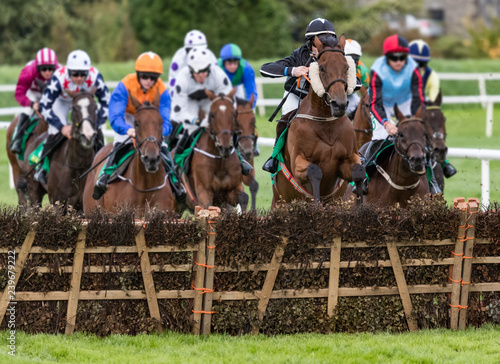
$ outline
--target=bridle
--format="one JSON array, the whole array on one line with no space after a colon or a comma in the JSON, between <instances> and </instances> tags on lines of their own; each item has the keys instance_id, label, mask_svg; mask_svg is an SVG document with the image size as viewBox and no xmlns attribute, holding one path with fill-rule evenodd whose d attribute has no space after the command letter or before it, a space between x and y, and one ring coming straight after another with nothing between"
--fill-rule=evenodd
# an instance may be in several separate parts
<instances>
[{"instance_id":1,"label":"bridle","mask_svg":"<svg viewBox=\"0 0 500 364\"><path fill-rule=\"evenodd\" d=\"M347 93L347 90L348 84L346 80L342 78L337 78L333 80L325 87L325 92L323 96L323 99L326 105L330 105L331 101L331 97L330 97L328 92L329 90L335 83L340 82L344 84L344 88ZM328 48L323 50L317 55L316 60L319 64L320 57L327 52L336 52L340 53L345 56L345 54L343 50L335 48ZM330 99L330 101L326 100L327 94Z\"/></svg>"},{"instance_id":2,"label":"bridle","mask_svg":"<svg viewBox=\"0 0 500 364\"><path fill-rule=\"evenodd\" d=\"M139 141L136 140L134 144L135 149L142 161L144 156L141 150L142 146L146 147L149 143L154 143L158 148L160 151L162 142L157 139L157 138L153 136L149 136ZM136 110L136 117L139 113L145 110L152 109L159 111L157 110L159 109L154 106L150 105L146 106L143 106ZM136 130L136 134L137 136L137 132Z\"/></svg>"},{"instance_id":3,"label":"bridle","mask_svg":"<svg viewBox=\"0 0 500 364\"><path fill-rule=\"evenodd\" d=\"M240 141L244 140L249 139L255 144L256 138L255 134L253 134L245 135L241 136L242 131L240 130L236 130L236 136L238 147L240 142ZM238 121L238 115L242 114L246 114L253 113L253 109L248 109L250 110L236 110L236 128L240 127L240 123Z\"/></svg>"},{"instance_id":4,"label":"bridle","mask_svg":"<svg viewBox=\"0 0 500 364\"><path fill-rule=\"evenodd\" d=\"M222 144L219 140L219 135L228 135L235 136L235 130L224 129L213 131L212 126L213 114L210 112L208 121L209 127L208 133L210 137L214 142L215 145L221 152ZM211 107L216 101L224 100L228 101L232 106L233 100L226 96L219 96L212 100ZM237 122L236 119L236 113L233 113L233 124L235 127ZM233 138L231 138L230 147L234 150Z\"/></svg>"},{"instance_id":5,"label":"bridle","mask_svg":"<svg viewBox=\"0 0 500 364\"><path fill-rule=\"evenodd\" d=\"M369 95L367 93L360 101L361 105L361 109L363 112L365 116L368 121L369 124L371 119L369 112L367 110L369 107L369 105L365 107L366 104L363 103L363 99ZM373 133L373 128L367 128L365 129L354 129L355 132L360 132L368 134Z\"/></svg>"},{"instance_id":6,"label":"bridle","mask_svg":"<svg viewBox=\"0 0 500 364\"><path fill-rule=\"evenodd\" d=\"M444 142L446 139L446 134L438 130L433 130L432 138L437 140L442 139ZM425 110L441 110L441 107L436 105L432 105L430 106L426 106ZM433 126L429 123L429 124L431 127Z\"/></svg>"},{"instance_id":7,"label":"bridle","mask_svg":"<svg viewBox=\"0 0 500 364\"><path fill-rule=\"evenodd\" d=\"M408 156L408 152L411 146L415 144L419 146L421 150L424 155L426 154L426 150L425 146L420 143L419 141L415 141L409 144L406 149L401 151L398 146L399 144L399 134L396 134L395 138L394 139L394 150L411 166L410 159ZM424 125L424 123L423 119L419 118L410 118L402 121L398 124L398 129L403 123L405 124L409 122L418 122ZM427 134L425 134L426 144L429 144L430 142L429 138Z\"/></svg>"},{"instance_id":8,"label":"bridle","mask_svg":"<svg viewBox=\"0 0 500 364\"><path fill-rule=\"evenodd\" d=\"M71 133L72 137L80 136L80 128L84 121L88 121L92 126L95 130L97 122L97 115L94 115L94 118L91 117L91 113L89 111L89 116L80 118L79 120L74 120L73 115L82 115L79 109L74 105L77 100L81 99L85 96L92 100L92 102L96 102L93 99L93 94L88 92L82 92L75 96L72 102L71 114L72 116ZM92 139L94 140L97 134L94 134Z\"/></svg>"}]
</instances>

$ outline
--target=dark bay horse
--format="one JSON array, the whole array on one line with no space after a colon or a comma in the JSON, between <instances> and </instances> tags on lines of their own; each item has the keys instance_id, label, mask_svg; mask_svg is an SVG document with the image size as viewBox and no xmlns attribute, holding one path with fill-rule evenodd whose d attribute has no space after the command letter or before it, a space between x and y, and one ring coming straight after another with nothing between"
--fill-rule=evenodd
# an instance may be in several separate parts
<instances>
[{"instance_id":1,"label":"dark bay horse","mask_svg":"<svg viewBox=\"0 0 500 364\"><path fill-rule=\"evenodd\" d=\"M85 178L79 178L91 165L95 153L94 145L98 136L97 123L97 105L94 97L95 89L91 92L84 91L76 92L65 91L72 97L71 122L72 120L71 139L64 138L58 148L54 151L50 157L50 165L49 172L47 176L47 185L43 186L49 197L49 201L53 204L59 202L67 206L70 205L78 211L83 211L82 197L85 184ZM37 142L41 142L47 136L44 134L37 138ZM41 203L42 194L39 201Z\"/></svg>"},{"instance_id":2,"label":"dark bay horse","mask_svg":"<svg viewBox=\"0 0 500 364\"><path fill-rule=\"evenodd\" d=\"M237 148L241 156L253 166L254 166L254 145L256 142L257 138L255 130L256 128L256 121L254 112L252 108L254 100L254 96L253 93L249 101L248 101L237 98L237 105L236 130L238 141ZM248 186L252 197L251 207L253 211L256 209L256 196L258 191L259 185L255 178L255 170L254 168L248 176L242 176L244 184Z\"/></svg>"},{"instance_id":3,"label":"dark bay horse","mask_svg":"<svg viewBox=\"0 0 500 364\"><path fill-rule=\"evenodd\" d=\"M432 160L435 177L441 190L444 191L444 179L443 170L441 165L446 159L448 149L446 145L446 125L445 127L446 118L441 109L442 95L440 90L435 102L426 102L426 107L423 116L423 120L430 125L432 132Z\"/></svg>"},{"instance_id":4,"label":"dark bay horse","mask_svg":"<svg viewBox=\"0 0 500 364\"><path fill-rule=\"evenodd\" d=\"M431 131L428 125L422 120L423 110L423 106L419 109L414 117L406 118L395 105L395 113L399 122L398 129L394 142L395 146L391 154L376 166L377 170L370 178L368 186L368 193L366 197L366 202L371 202L380 205L393 205L398 204L404 208L412 196L419 196L423 198L430 193L426 170L426 148L430 142ZM362 148L362 152L366 148Z\"/></svg>"},{"instance_id":5,"label":"dark bay horse","mask_svg":"<svg viewBox=\"0 0 500 364\"><path fill-rule=\"evenodd\" d=\"M136 137L134 141L134 157L123 174L119 176L119 180L109 184L106 193L97 201L92 198L94 186L102 166L106 161L102 159L111 152L114 144L110 143L99 151L94 160L92 168L100 161L103 161L90 172L85 187L83 199L84 211L87 217L95 207L100 207L107 211L116 212L121 208L125 207L137 209L139 214L144 214L147 208L157 207L173 214L175 206L175 200L168 179L168 175L163 165L160 153L162 140L163 124L163 119L158 108L160 100L159 92L152 103L146 102L142 105L129 91L129 98L136 111L134 124L135 124Z\"/></svg>"},{"instance_id":6,"label":"dark bay horse","mask_svg":"<svg viewBox=\"0 0 500 364\"><path fill-rule=\"evenodd\" d=\"M241 167L234 143L234 138L236 131L236 111L234 105L234 95L237 89L233 89L228 95L217 95L206 89L206 93L211 102L208 118L208 125L205 132L198 139L192 158L188 178L189 185L194 189L197 204L205 208L212 206L224 207L228 205L235 206L239 204L244 210L248 202L248 197L243 189ZM193 201L188 201L189 205Z\"/></svg>"},{"instance_id":7,"label":"dark bay horse","mask_svg":"<svg viewBox=\"0 0 500 364\"><path fill-rule=\"evenodd\" d=\"M360 90L361 94L360 101L357 107L355 115L353 120L353 124L354 130L356 134L356 141L358 150L365 144L371 141L373 133L373 127L371 119L370 109L369 102L369 95L367 90L363 85Z\"/></svg>"},{"instance_id":8,"label":"dark bay horse","mask_svg":"<svg viewBox=\"0 0 500 364\"><path fill-rule=\"evenodd\" d=\"M316 202L329 200L333 198L340 180L354 181L360 190L365 173L359 158L353 126L345 113L347 106L347 86L354 88L355 76L355 63L349 64L344 54L345 37L342 35L338 44L322 44L318 37L315 38L315 45L318 50L317 63L313 62L310 67L311 89L300 105L296 117L290 122L287 139L283 151L284 164L280 163L281 171L276 176L276 180L273 186L273 207L281 201L289 202L295 199L312 199Z\"/></svg>"}]
</instances>

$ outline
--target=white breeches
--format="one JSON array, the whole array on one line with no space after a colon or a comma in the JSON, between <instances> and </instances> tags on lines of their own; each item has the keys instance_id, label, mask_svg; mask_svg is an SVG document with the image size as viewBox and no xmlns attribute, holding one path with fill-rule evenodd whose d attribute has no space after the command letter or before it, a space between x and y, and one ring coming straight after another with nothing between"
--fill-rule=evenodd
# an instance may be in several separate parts
<instances>
[{"instance_id":1,"label":"white breeches","mask_svg":"<svg viewBox=\"0 0 500 364\"><path fill-rule=\"evenodd\" d=\"M389 135L385 129L383 125L378 122L371 113L371 117L373 128L373 133L372 140L384 139ZM384 105L384 108L389 121L396 125L396 121L393 106ZM399 110L406 116L411 115L411 99L406 102L398 106Z\"/></svg>"}]
</instances>

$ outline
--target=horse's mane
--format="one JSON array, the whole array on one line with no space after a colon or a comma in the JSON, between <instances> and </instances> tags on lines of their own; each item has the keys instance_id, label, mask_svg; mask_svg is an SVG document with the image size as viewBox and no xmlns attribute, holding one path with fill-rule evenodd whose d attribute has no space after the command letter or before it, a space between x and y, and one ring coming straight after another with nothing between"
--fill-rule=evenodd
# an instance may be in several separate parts
<instances>
[{"instance_id":1,"label":"horse's mane","mask_svg":"<svg viewBox=\"0 0 500 364\"><path fill-rule=\"evenodd\" d=\"M338 45L338 41L337 37L331 34L327 33L328 34L319 34L317 37L320 42L325 46L327 46L333 48Z\"/></svg>"},{"instance_id":2,"label":"horse's mane","mask_svg":"<svg viewBox=\"0 0 500 364\"><path fill-rule=\"evenodd\" d=\"M248 101L239 97L236 97L236 100L237 106L244 106L246 105Z\"/></svg>"}]
</instances>

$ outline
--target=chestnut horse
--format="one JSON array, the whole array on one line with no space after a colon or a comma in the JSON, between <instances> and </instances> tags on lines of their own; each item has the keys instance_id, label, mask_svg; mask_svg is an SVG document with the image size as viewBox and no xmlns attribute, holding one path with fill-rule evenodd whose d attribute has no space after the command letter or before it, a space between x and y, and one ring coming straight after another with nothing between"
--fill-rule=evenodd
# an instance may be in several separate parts
<instances>
[{"instance_id":1,"label":"chestnut horse","mask_svg":"<svg viewBox=\"0 0 500 364\"><path fill-rule=\"evenodd\" d=\"M354 131L356 132L356 138L358 150L365 144L371 141L373 133L373 127L371 119L369 100L369 95L367 89L362 85L361 90L361 96L360 101L357 107L353 122Z\"/></svg>"},{"instance_id":2,"label":"chestnut horse","mask_svg":"<svg viewBox=\"0 0 500 364\"><path fill-rule=\"evenodd\" d=\"M236 131L236 111L234 105L234 95L237 89L233 89L228 95L216 95L209 90L205 91L211 102L208 118L208 125L197 141L191 161L191 166L187 175L189 186L193 187L195 195L195 203L205 208L213 205L221 207L228 205L236 206L238 204L245 209L249 199L243 189L241 167L234 143L234 138ZM191 209L194 202L188 199L188 204Z\"/></svg>"},{"instance_id":3,"label":"chestnut horse","mask_svg":"<svg viewBox=\"0 0 500 364\"><path fill-rule=\"evenodd\" d=\"M275 207L280 201L289 202L295 199L313 199L317 202L333 199L340 180L354 181L360 190L365 173L358 154L354 129L349 119L344 113L348 105L346 89L355 87L355 61L348 62L344 54L345 37L342 35L338 44L322 44L318 37L315 38L315 45L318 50L317 63L313 62L310 67L311 89L300 105L296 117L289 123L287 139L283 151L283 160L280 164L281 170L277 174L273 189L273 199L272 206Z\"/></svg>"},{"instance_id":4,"label":"chestnut horse","mask_svg":"<svg viewBox=\"0 0 500 364\"><path fill-rule=\"evenodd\" d=\"M255 131L256 127L256 121L254 112L252 108L254 100L254 95L253 93L249 101L237 98L237 115L236 119L237 149L241 156L253 166L254 166L254 148L257 138ZM259 185L255 178L255 170L254 168L248 176L242 176L244 184L248 186L252 197L251 207L252 211L256 209L256 196L258 191Z\"/></svg>"},{"instance_id":5,"label":"chestnut horse","mask_svg":"<svg viewBox=\"0 0 500 364\"><path fill-rule=\"evenodd\" d=\"M398 129L394 142L394 148L389 156L378 164L375 162L377 170L370 178L368 186L368 193L366 197L366 202L371 202L380 205L393 205L398 204L404 208L407 204L411 197L416 196L424 197L430 193L426 170L426 148L430 143L431 130L421 117L423 113L423 106L421 106L414 117L405 118L395 104L395 113L399 122ZM362 148L362 151L367 148Z\"/></svg>"},{"instance_id":6,"label":"chestnut horse","mask_svg":"<svg viewBox=\"0 0 500 364\"><path fill-rule=\"evenodd\" d=\"M129 99L136 110L134 123L136 134L134 142L135 152L134 157L123 174L118 176L119 180L109 184L106 193L97 201L92 198L95 183L105 161L104 157L112 151L113 144L109 143L96 155L92 167L96 167L89 174L85 187L83 201L85 214L88 216L96 207L100 207L107 211L116 212L121 208L125 207L137 209L139 214L143 215L149 207L156 207L174 214L175 200L168 179L168 175L162 163L160 152L162 143L163 119L159 110L160 96L158 92L152 104L146 101L142 105L129 91ZM97 165L98 161L102 162Z\"/></svg>"},{"instance_id":7,"label":"chestnut horse","mask_svg":"<svg viewBox=\"0 0 500 364\"><path fill-rule=\"evenodd\" d=\"M53 204L59 202L66 206L70 205L78 211L83 211L82 197L85 184L85 178L79 178L91 165L95 153L94 145L98 136L97 123L97 105L94 96L95 88L92 93L82 90L78 92L65 91L73 98L71 116L72 126L70 139L64 138L60 144L50 157L50 166L47 178L47 185L43 186L49 197L49 201ZM35 146L45 139L46 135L42 134L36 141ZM42 194L39 201L41 203Z\"/></svg>"},{"instance_id":8,"label":"chestnut horse","mask_svg":"<svg viewBox=\"0 0 500 364\"><path fill-rule=\"evenodd\" d=\"M435 102L426 102L426 107L423 116L424 121L429 124L432 131L432 156L434 175L442 192L444 190L444 177L441 165L446 159L448 149L446 145L446 125L445 127L446 118L441 109L442 97L441 90Z\"/></svg>"}]
</instances>

